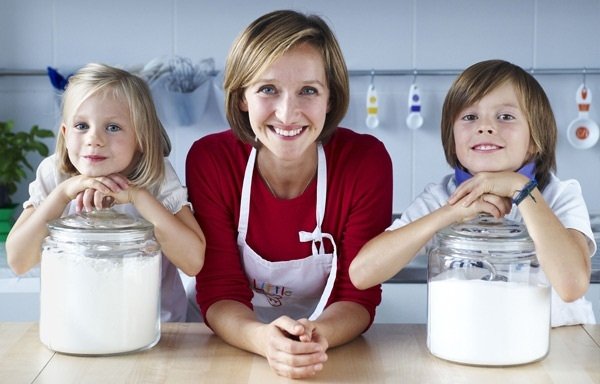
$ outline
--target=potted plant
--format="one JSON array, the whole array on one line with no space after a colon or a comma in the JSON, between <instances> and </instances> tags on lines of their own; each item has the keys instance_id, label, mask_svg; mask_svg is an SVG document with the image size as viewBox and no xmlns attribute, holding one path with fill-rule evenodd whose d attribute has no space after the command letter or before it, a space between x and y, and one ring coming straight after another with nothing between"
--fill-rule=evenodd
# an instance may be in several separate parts
<instances>
[{"instance_id":1,"label":"potted plant","mask_svg":"<svg viewBox=\"0 0 600 384\"><path fill-rule=\"evenodd\" d=\"M0 121L0 241L3 241L11 226L14 209L17 205L10 197L17 191L18 185L26 176L25 167L33 171L33 168L27 159L26 155L30 152L36 152L43 156L47 156L49 152L47 145L40 139L54 137L53 131L41 129L36 124L28 131L13 131L14 121Z\"/></svg>"}]
</instances>

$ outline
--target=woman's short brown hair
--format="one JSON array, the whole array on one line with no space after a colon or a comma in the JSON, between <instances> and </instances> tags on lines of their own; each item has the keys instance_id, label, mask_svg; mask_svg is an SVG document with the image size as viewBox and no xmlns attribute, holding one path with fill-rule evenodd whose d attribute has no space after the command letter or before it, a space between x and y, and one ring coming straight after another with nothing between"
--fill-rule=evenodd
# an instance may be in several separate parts
<instances>
[{"instance_id":1,"label":"woman's short brown hair","mask_svg":"<svg viewBox=\"0 0 600 384\"><path fill-rule=\"evenodd\" d=\"M335 36L323 19L315 15L307 15L291 10L280 10L263 15L250 24L238 37L232 46L227 59L224 80L226 111L227 118L235 134L243 141L256 145L248 114L240 109L246 88L274 62L291 49L302 43L308 43L317 49L323 57L327 81L330 92L329 108L323 130L317 140L324 142L331 136L346 113L349 105L349 84L347 68L340 48Z\"/></svg>"},{"instance_id":2,"label":"woman's short brown hair","mask_svg":"<svg viewBox=\"0 0 600 384\"><path fill-rule=\"evenodd\" d=\"M550 179L550 173L556 170L556 161L555 157L557 137L557 128L555 118L550 103L544 90L534 77L518 66L502 60L490 60L477 63L469 67L455 79L446 96L443 106L441 124L441 137L447 162L452 167L461 166L457 157L453 131L454 122L462 110L480 100L489 93L500 86L508 82L515 87L520 106L524 113L530 129L531 140L533 147L533 154L526 162L534 161L536 166L536 178L541 190L547 185Z\"/></svg>"}]
</instances>

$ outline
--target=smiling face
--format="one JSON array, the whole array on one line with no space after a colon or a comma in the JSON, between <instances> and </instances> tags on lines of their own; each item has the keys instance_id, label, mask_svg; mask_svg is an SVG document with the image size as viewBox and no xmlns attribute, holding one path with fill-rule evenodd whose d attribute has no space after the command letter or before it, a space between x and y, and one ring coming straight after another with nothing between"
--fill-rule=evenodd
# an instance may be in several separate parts
<instances>
[{"instance_id":1,"label":"smiling face","mask_svg":"<svg viewBox=\"0 0 600 384\"><path fill-rule=\"evenodd\" d=\"M127 174L138 151L134 127L130 115L126 100L117 99L110 93L95 93L81 103L69 121L65 121L61 127L70 161L80 174L92 177L103 176L118 173Z\"/></svg>"},{"instance_id":2,"label":"smiling face","mask_svg":"<svg viewBox=\"0 0 600 384\"><path fill-rule=\"evenodd\" d=\"M456 154L460 163L473 175L479 172L510 171L516 171L529 159L532 149L529 126L525 115L520 105L514 86L509 82L505 82L473 104L463 109L458 115L454 122L453 131L456 148Z\"/></svg>"},{"instance_id":3,"label":"smiling face","mask_svg":"<svg viewBox=\"0 0 600 384\"><path fill-rule=\"evenodd\" d=\"M313 148L318 137L323 129L328 108L329 93L323 60L319 51L309 44L301 44L287 52L264 71L246 89L239 109L247 112L253 131L257 138L272 155L281 160L300 160L309 148Z\"/></svg>"}]
</instances>

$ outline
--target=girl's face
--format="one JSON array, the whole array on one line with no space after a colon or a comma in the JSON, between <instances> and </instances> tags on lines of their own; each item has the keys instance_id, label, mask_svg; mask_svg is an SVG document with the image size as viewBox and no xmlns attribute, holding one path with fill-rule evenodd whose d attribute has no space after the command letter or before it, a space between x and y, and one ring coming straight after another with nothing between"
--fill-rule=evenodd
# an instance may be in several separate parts
<instances>
[{"instance_id":1,"label":"girl's face","mask_svg":"<svg viewBox=\"0 0 600 384\"><path fill-rule=\"evenodd\" d=\"M310 44L301 44L285 54L270 66L245 90L244 99L240 106L241 110L249 113L249 119L254 133L263 146L277 158L283 160L296 160L301 158L315 143L324 126L330 93L327 83L323 60L319 52Z\"/></svg>"},{"instance_id":2,"label":"girl's face","mask_svg":"<svg viewBox=\"0 0 600 384\"><path fill-rule=\"evenodd\" d=\"M127 174L138 149L134 127L131 120L128 105L126 101L114 97L110 94L96 93L85 100L74 113L70 122L64 120L61 130L64 135L69 158L77 170L83 175L93 177L109 175L116 173Z\"/></svg>"},{"instance_id":3,"label":"girl's face","mask_svg":"<svg viewBox=\"0 0 600 384\"><path fill-rule=\"evenodd\" d=\"M457 156L460 163L473 175L480 172L515 171L521 168L532 152L532 146L530 136L530 129L524 113L520 106L514 86L509 81L489 93L476 103L462 110L454 122L453 129Z\"/></svg>"}]
</instances>

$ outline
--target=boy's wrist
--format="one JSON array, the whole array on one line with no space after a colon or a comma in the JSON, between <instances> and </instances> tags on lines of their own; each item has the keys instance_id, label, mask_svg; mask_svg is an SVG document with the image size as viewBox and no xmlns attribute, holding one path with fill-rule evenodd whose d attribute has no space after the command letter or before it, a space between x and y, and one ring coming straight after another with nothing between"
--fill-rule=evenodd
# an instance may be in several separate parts
<instances>
[{"instance_id":1,"label":"boy's wrist","mask_svg":"<svg viewBox=\"0 0 600 384\"><path fill-rule=\"evenodd\" d=\"M532 194L533 190L538 186L536 179L530 179L521 189L516 191L512 198L513 204L518 205L529 196L535 203L536 201Z\"/></svg>"}]
</instances>

